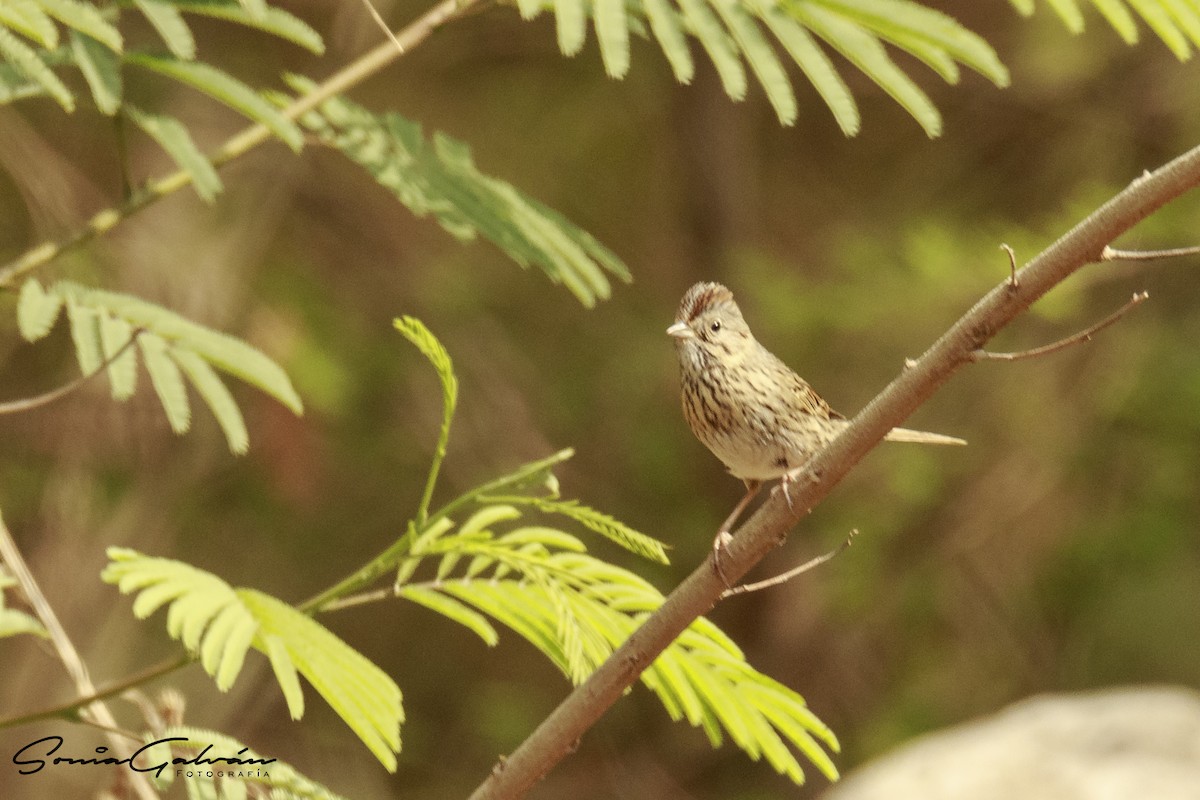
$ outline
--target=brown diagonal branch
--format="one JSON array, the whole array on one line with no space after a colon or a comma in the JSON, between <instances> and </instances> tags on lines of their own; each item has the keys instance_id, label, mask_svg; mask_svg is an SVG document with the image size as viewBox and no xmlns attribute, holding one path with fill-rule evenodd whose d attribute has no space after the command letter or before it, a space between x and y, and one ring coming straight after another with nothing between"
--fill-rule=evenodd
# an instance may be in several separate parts
<instances>
[{"instance_id":1,"label":"brown diagonal branch","mask_svg":"<svg viewBox=\"0 0 1200 800\"><path fill-rule=\"evenodd\" d=\"M735 582L775 547L802 515L818 504L864 455L925 402L993 336L1047 292L1087 264L1097 262L1108 245L1152 213L1200 183L1200 150L1199 146L1152 173L1141 176L975 304L920 358L910 363L852 422L833 442L809 462L791 486L792 511L779 493L773 493L740 529L722 553L721 564L726 576ZM471 800L496 800L521 797L572 750L579 739L678 635L716 603L726 586L714 570L711 556L665 599L664 603L583 683L573 690L509 757L500 760L471 796Z\"/></svg>"}]
</instances>

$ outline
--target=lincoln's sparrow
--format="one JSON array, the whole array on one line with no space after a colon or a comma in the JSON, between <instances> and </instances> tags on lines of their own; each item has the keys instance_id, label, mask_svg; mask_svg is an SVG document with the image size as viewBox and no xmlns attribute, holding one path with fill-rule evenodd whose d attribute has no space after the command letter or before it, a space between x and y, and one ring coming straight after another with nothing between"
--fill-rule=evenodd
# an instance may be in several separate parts
<instances>
[{"instance_id":1,"label":"lincoln's sparrow","mask_svg":"<svg viewBox=\"0 0 1200 800\"><path fill-rule=\"evenodd\" d=\"M830 442L850 422L834 410L801 378L755 339L728 289L718 283L704 282L693 285L682 298L675 321L666 331L674 338L682 377L682 405L685 418L697 438L725 464L731 474L746 484L748 492L723 526L713 546L717 553L728 536L728 529L764 481L781 477L786 498L789 474ZM934 444L966 444L963 439L895 427L887 436L887 440Z\"/></svg>"}]
</instances>

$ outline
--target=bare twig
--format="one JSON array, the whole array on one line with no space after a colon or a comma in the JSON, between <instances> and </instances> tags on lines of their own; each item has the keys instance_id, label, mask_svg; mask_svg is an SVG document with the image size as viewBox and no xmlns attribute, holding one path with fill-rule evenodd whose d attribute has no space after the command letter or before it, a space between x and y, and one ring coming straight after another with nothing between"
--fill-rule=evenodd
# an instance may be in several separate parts
<instances>
[{"instance_id":1,"label":"bare twig","mask_svg":"<svg viewBox=\"0 0 1200 800\"><path fill-rule=\"evenodd\" d=\"M746 584L742 584L726 590L720 595L720 599L725 599L736 595L754 592L774 587L782 584L831 560L846 550L851 544L858 532L855 528L838 547L820 556L814 558L792 569L768 579Z\"/></svg>"},{"instance_id":2,"label":"bare twig","mask_svg":"<svg viewBox=\"0 0 1200 800\"><path fill-rule=\"evenodd\" d=\"M1073 345L1090 341L1095 334L1116 322L1132 309L1148 298L1148 292L1143 291L1132 295L1131 299L1119 309L1094 325L1067 338L1040 347L1018 352L993 352L980 349L975 350L971 355L972 361L998 360L1008 362L1044 356L1065 349Z\"/></svg>"},{"instance_id":3,"label":"bare twig","mask_svg":"<svg viewBox=\"0 0 1200 800\"><path fill-rule=\"evenodd\" d=\"M131 347L144 329L136 329L130 339L110 357L106 359L92 372L82 376L59 388L34 397L0 403L0 415L26 412L47 405L68 395L102 373Z\"/></svg>"},{"instance_id":4,"label":"bare twig","mask_svg":"<svg viewBox=\"0 0 1200 800\"><path fill-rule=\"evenodd\" d=\"M0 518L0 556L18 582L24 595L48 634L61 662L74 683L79 694L83 696L94 695L95 689L82 658L67 635L52 607L34 578L1 516ZM110 745L125 758L134 751L116 732L119 728L115 718L105 704L98 700L77 708L98 726L107 731ZM153 800L159 797L144 775L135 773L131 785L143 800Z\"/></svg>"},{"instance_id":5,"label":"bare twig","mask_svg":"<svg viewBox=\"0 0 1200 800\"><path fill-rule=\"evenodd\" d=\"M398 596L395 587L387 587L347 596L327 602L320 607L320 611L324 612L340 610L372 602L376 602Z\"/></svg>"},{"instance_id":6,"label":"bare twig","mask_svg":"<svg viewBox=\"0 0 1200 800\"><path fill-rule=\"evenodd\" d=\"M177 670L194 662L192 656L184 655L177 658L162 662L116 683L75 699L50 707L0 720L0 730L48 719L61 718L70 718L78 714L80 710L100 700L119 695Z\"/></svg>"},{"instance_id":7,"label":"bare twig","mask_svg":"<svg viewBox=\"0 0 1200 800\"><path fill-rule=\"evenodd\" d=\"M1008 256L1010 264L1010 276L1009 287L1014 290L1019 288L1019 282L1017 276L1017 263L1014 249L1006 243L1002 243L999 248L1006 252Z\"/></svg>"},{"instance_id":8,"label":"bare twig","mask_svg":"<svg viewBox=\"0 0 1200 800\"><path fill-rule=\"evenodd\" d=\"M370 0L362 0L362 2L377 25L392 42L397 49L400 56L406 52L404 46L393 32Z\"/></svg>"},{"instance_id":9,"label":"bare twig","mask_svg":"<svg viewBox=\"0 0 1200 800\"><path fill-rule=\"evenodd\" d=\"M387 41L380 44L280 111L285 118L294 120L334 96L354 87L427 39L434 31L473 8L481 0L442 0ZM0 268L0 290L13 288L18 278L48 263L65 251L82 245L107 232L132 215L162 198L189 185L192 181L190 174L182 169L164 177L146 182L122 204L97 213L79 229L56 241L44 241ZM231 137L209 158L218 168L272 139L272 133L263 124L253 124Z\"/></svg>"},{"instance_id":10,"label":"bare twig","mask_svg":"<svg viewBox=\"0 0 1200 800\"><path fill-rule=\"evenodd\" d=\"M1122 250L1107 246L1101 251L1100 261L1143 261L1158 260L1200 254L1200 246L1195 246L1146 251L1136 250Z\"/></svg>"},{"instance_id":11,"label":"bare twig","mask_svg":"<svg viewBox=\"0 0 1200 800\"><path fill-rule=\"evenodd\" d=\"M994 335L1054 287L1087 264L1096 262L1104 247L1176 197L1200 185L1200 150L1199 146L1152 173L1141 176L1016 272L1022 292L1013 292L1007 279L975 304L909 368L902 371L831 443L807 462L792 494L793 506L803 513L823 500L855 464L928 399ZM508 758L501 758L471 796L471 800L507 800L522 796L573 749L574 744L672 641L715 604L726 587L707 562L694 570L590 677L574 689ZM768 554L797 522L797 515L776 492L747 520L723 552L723 569L737 580Z\"/></svg>"}]
</instances>

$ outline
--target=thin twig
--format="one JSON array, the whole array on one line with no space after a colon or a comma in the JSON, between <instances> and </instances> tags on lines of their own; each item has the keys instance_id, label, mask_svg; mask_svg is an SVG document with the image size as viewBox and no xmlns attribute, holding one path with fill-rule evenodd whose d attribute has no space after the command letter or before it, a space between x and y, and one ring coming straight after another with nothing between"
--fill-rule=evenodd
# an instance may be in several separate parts
<instances>
[{"instance_id":1,"label":"thin twig","mask_svg":"<svg viewBox=\"0 0 1200 800\"><path fill-rule=\"evenodd\" d=\"M1019 289L1019 282L1017 278L1017 263L1014 249L1006 243L1002 243L999 248L1006 252L1008 256L1010 264L1010 276L1009 287L1014 290Z\"/></svg>"},{"instance_id":2,"label":"thin twig","mask_svg":"<svg viewBox=\"0 0 1200 800\"><path fill-rule=\"evenodd\" d=\"M365 6L375 22L396 47L399 55L403 55L405 51L404 46L396 36L370 0L362 0L364 6Z\"/></svg>"},{"instance_id":3,"label":"thin twig","mask_svg":"<svg viewBox=\"0 0 1200 800\"><path fill-rule=\"evenodd\" d=\"M994 352L978 349L971 354L970 360L975 361L995 360L1008 362L1044 356L1067 348L1073 345L1090 341L1095 334L1116 322L1133 308L1148 298L1148 292L1134 293L1131 299L1119 309L1094 325L1085 330L1053 343L1029 350L1014 352Z\"/></svg>"},{"instance_id":4,"label":"thin twig","mask_svg":"<svg viewBox=\"0 0 1200 800\"><path fill-rule=\"evenodd\" d=\"M144 329L136 329L130 339L111 356L104 360L94 371L82 376L63 386L43 394L30 398L0 403L0 415L26 412L47 405L68 395L102 373L131 347Z\"/></svg>"},{"instance_id":5,"label":"thin twig","mask_svg":"<svg viewBox=\"0 0 1200 800\"><path fill-rule=\"evenodd\" d=\"M397 596L396 587L388 587L352 595L329 601L321 605L319 610L323 612L340 610L368 603L389 599Z\"/></svg>"},{"instance_id":6,"label":"thin twig","mask_svg":"<svg viewBox=\"0 0 1200 800\"><path fill-rule=\"evenodd\" d=\"M1145 261L1165 259L1200 254L1200 246L1195 246L1158 250L1141 251L1137 250L1122 250L1107 246L1101 251L1100 261Z\"/></svg>"},{"instance_id":7,"label":"thin twig","mask_svg":"<svg viewBox=\"0 0 1200 800\"><path fill-rule=\"evenodd\" d=\"M416 20L399 31L392 40L381 43L281 110L280 114L290 120L294 120L334 96L344 92L377 73L401 55L409 52L445 24L463 15L481 0L442 0ZM0 290L13 288L18 278L46 264L67 250L80 246L107 232L132 215L162 198L191 184L192 175L181 169L164 177L147 182L122 204L97 213L79 229L56 241L42 242L0 268ZM209 158L215 167L219 167L272 139L273 135L266 126L256 122L230 138Z\"/></svg>"},{"instance_id":8,"label":"thin twig","mask_svg":"<svg viewBox=\"0 0 1200 800\"><path fill-rule=\"evenodd\" d=\"M81 697L44 709L0 720L0 730L47 719L60 718L69 720L78 716L79 710L100 700L119 695L135 687L140 686L177 670L192 663L194 659L187 654L178 658L164 661L130 677Z\"/></svg>"},{"instance_id":9,"label":"thin twig","mask_svg":"<svg viewBox=\"0 0 1200 800\"><path fill-rule=\"evenodd\" d=\"M59 658L80 695L88 696L96 693L85 664L65 631L52 607L34 578L1 516L0 518L0 556L18 582L22 592L47 632ZM77 707L81 715L85 714L98 726L106 730L119 729L119 725L104 702L94 701L86 705ZM143 800L154 800L159 797L144 775L134 774L131 786ZM119 736L109 733L108 738L112 747L126 757L133 752Z\"/></svg>"},{"instance_id":10,"label":"thin twig","mask_svg":"<svg viewBox=\"0 0 1200 800\"><path fill-rule=\"evenodd\" d=\"M1013 292L1006 281L983 297L956 321L912 367L904 370L858 414L839 435L805 464L803 478L794 482L793 507L806 511L817 506L861 459L938 390L955 373L972 360L971 354L1032 304L1084 266L1095 261L1102 249L1172 200L1200 185L1200 147L1196 147L1155 171L1141 176L1027 263L1017 274L1022 292ZM700 616L710 610L726 588L705 559L584 682L578 685L508 757L500 759L472 794L469 800L513 800L524 795L574 748L579 739L676 638ZM798 520L782 496L773 493L745 523L723 553L725 572L738 580L773 549Z\"/></svg>"},{"instance_id":11,"label":"thin twig","mask_svg":"<svg viewBox=\"0 0 1200 800\"><path fill-rule=\"evenodd\" d=\"M854 538L859 532L855 528L838 547L820 556L814 558L792 569L768 579L746 584L742 584L726 590L719 596L722 600L736 595L754 592L774 587L782 584L831 560L842 553L851 545Z\"/></svg>"}]
</instances>

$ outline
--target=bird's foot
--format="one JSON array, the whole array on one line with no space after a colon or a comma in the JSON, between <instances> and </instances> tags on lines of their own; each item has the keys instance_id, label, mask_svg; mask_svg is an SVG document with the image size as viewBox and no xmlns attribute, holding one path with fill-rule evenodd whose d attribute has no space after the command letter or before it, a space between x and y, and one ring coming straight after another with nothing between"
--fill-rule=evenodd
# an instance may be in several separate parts
<instances>
[{"instance_id":1,"label":"bird's foot","mask_svg":"<svg viewBox=\"0 0 1200 800\"><path fill-rule=\"evenodd\" d=\"M732 587L724 571L722 564L722 555L728 545L732 540L732 536L728 530L721 530L714 539L712 545L713 556L712 558L714 570L721 579L727 589Z\"/></svg>"},{"instance_id":2,"label":"bird's foot","mask_svg":"<svg viewBox=\"0 0 1200 800\"><path fill-rule=\"evenodd\" d=\"M786 503L789 510L794 513L795 510L790 496L789 487L794 482L794 477L792 472L785 472L780 480L779 486L782 493L785 498Z\"/></svg>"}]
</instances>

